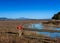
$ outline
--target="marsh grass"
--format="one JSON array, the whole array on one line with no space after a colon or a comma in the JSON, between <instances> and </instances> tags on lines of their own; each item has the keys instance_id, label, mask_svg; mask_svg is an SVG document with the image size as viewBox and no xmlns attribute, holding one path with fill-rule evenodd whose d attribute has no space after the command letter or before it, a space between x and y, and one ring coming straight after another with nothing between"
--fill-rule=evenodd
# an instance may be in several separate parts
<instances>
[{"instance_id":1,"label":"marsh grass","mask_svg":"<svg viewBox=\"0 0 60 43\"><path fill-rule=\"evenodd\" d=\"M0 43L41 43L41 38L40 40L36 39L27 38L22 36L20 38L18 35L18 30L15 28L19 25L24 23L21 21L0 21ZM41 37L46 37L43 35L39 35L35 32L31 31L33 32L29 31L31 32L27 31L24 31L24 35L30 36Z\"/></svg>"}]
</instances>

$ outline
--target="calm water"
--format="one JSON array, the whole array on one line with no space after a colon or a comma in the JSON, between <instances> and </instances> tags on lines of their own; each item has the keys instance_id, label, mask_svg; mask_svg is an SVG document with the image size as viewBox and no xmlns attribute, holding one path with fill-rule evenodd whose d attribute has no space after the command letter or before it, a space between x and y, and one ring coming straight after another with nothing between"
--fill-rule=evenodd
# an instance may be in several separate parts
<instances>
[{"instance_id":1,"label":"calm water","mask_svg":"<svg viewBox=\"0 0 60 43\"><path fill-rule=\"evenodd\" d=\"M36 25L31 28L43 29L45 28L46 30L46 28L51 29L60 30L60 28L56 27L49 27L45 26L42 24L33 24L31 25ZM54 32L55 33L47 32L37 32L40 34L44 34L49 36L53 38L58 37L60 37L60 33Z\"/></svg>"}]
</instances>

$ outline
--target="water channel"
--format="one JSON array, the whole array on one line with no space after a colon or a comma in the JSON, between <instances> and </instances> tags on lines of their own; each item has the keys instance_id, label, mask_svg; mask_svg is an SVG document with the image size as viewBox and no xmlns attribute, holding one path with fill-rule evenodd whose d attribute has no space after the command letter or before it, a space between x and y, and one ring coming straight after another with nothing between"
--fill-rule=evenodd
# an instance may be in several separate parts
<instances>
[{"instance_id":1,"label":"water channel","mask_svg":"<svg viewBox=\"0 0 60 43\"><path fill-rule=\"evenodd\" d=\"M49 29L60 30L60 28L51 26L44 26L44 25L40 23L41 24L31 24L33 25L32 28L43 29ZM60 38L60 33L56 32L38 32L38 34L42 34L47 35L53 38L58 37Z\"/></svg>"}]
</instances>

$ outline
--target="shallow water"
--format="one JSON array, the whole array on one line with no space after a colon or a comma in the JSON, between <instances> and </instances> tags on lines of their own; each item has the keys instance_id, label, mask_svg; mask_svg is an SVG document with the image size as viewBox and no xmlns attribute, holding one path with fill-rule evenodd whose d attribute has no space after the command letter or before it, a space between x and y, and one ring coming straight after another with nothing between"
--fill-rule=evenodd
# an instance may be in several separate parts
<instances>
[{"instance_id":1,"label":"shallow water","mask_svg":"<svg viewBox=\"0 0 60 43\"><path fill-rule=\"evenodd\" d=\"M56 27L49 27L45 26L42 24L31 24L36 26L31 28L43 29L45 28L46 29L51 29L56 30L60 30L60 28ZM60 38L60 33L54 32L55 33L47 32L39 32L37 33L47 35L53 38L58 37Z\"/></svg>"}]
</instances>

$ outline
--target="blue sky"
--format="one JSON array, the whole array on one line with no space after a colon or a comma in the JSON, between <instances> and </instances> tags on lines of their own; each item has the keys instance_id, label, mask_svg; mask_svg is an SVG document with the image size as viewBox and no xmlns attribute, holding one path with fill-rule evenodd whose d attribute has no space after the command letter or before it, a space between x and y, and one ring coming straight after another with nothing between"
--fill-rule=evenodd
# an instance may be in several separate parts
<instances>
[{"instance_id":1,"label":"blue sky","mask_svg":"<svg viewBox=\"0 0 60 43\"><path fill-rule=\"evenodd\" d=\"M60 0L0 0L0 17L14 18L18 18L22 17L29 18L42 19L49 19L56 13L60 11Z\"/></svg>"}]
</instances>

